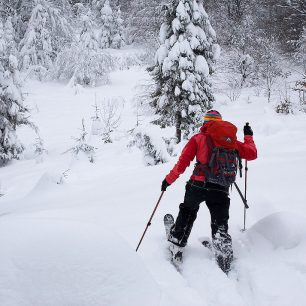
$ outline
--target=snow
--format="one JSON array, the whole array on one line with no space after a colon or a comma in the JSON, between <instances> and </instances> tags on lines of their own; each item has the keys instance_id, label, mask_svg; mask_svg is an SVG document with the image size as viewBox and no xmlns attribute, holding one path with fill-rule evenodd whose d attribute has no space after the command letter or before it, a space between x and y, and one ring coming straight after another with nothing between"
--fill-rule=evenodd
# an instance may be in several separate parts
<instances>
[{"instance_id":1,"label":"snow","mask_svg":"<svg viewBox=\"0 0 306 306\"><path fill-rule=\"evenodd\" d=\"M112 230L97 224L67 220L60 220L36 219L35 215L19 217L8 217L1 219L0 228L1 235L0 242L3 246L0 257L0 289L1 305L22 306L26 305L37 306L48 305L52 306L81 305L93 306L98 305L114 305L133 306L139 304L156 306L160 298L160 289L142 262L138 260L134 251L117 235L112 233ZM147 295L154 295L147 300ZM10 235L2 235L7 232ZM109 249L107 245L113 245ZM141 278L141 286L138 285Z\"/></svg>"},{"instance_id":2,"label":"snow","mask_svg":"<svg viewBox=\"0 0 306 306\"><path fill-rule=\"evenodd\" d=\"M201 74L206 77L208 77L209 73L209 67L206 60L202 55L198 55L196 58L195 63L195 71Z\"/></svg>"},{"instance_id":3,"label":"snow","mask_svg":"<svg viewBox=\"0 0 306 306\"><path fill-rule=\"evenodd\" d=\"M250 208L247 212L247 232L241 232L243 221L243 205L236 191L231 192L230 228L236 260L235 269L228 277L218 268L210 252L199 243L199 237L209 236L210 230L208 209L202 203L186 252L181 274L170 264L166 250L167 245L163 225L164 213L176 215L184 194L184 186L192 171L192 165L179 180L167 189L138 252L135 249L158 199L162 180L176 162L178 157L169 157L169 163L148 167L144 165L142 152L136 148L128 149L129 131L136 126L136 116L133 101L136 85L148 78L145 68L134 68L113 72L110 77L111 84L95 88L85 88L77 95L67 86L56 83L42 83L31 81L24 89L27 94L26 104L32 109L32 119L39 127L47 154L40 164L30 155L22 160L13 162L0 170L1 195L0 200L0 306L64 306L68 305L121 306L230 306L278 306L305 305L306 275L305 254L306 250L305 165L306 141L304 133L306 126L305 114L283 116L276 114L263 96L256 97L251 88L245 89L236 103L228 103L228 98L219 92L215 106L227 120L236 124L239 130L239 139L243 138L242 129L246 121L251 123L260 158L249 163L247 198ZM104 99L124 98L120 127L114 134L114 144L104 144L98 135L90 135L95 99L99 106ZM74 160L69 154L61 154L72 146L71 136L78 136L82 118L84 118L90 144L97 148L94 165L85 159ZM174 129L150 128L151 117L143 118L141 124L158 143L161 137L168 138L174 135ZM31 145L35 138L31 130L24 128L18 133L23 143ZM243 189L244 179L238 179L239 186ZM184 143L174 149L180 152Z\"/></svg>"}]
</instances>

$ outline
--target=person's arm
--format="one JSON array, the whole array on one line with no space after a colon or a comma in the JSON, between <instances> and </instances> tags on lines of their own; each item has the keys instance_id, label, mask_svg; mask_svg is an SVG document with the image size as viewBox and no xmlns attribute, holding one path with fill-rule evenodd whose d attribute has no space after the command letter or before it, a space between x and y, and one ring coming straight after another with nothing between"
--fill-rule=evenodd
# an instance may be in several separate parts
<instances>
[{"instance_id":1,"label":"person's arm","mask_svg":"<svg viewBox=\"0 0 306 306\"><path fill-rule=\"evenodd\" d=\"M166 177L165 179L169 185L175 182L178 177L184 172L194 158L196 154L197 148L197 144L194 135L189 141L184 148L181 154L177 163Z\"/></svg>"},{"instance_id":2,"label":"person's arm","mask_svg":"<svg viewBox=\"0 0 306 306\"><path fill-rule=\"evenodd\" d=\"M238 149L240 157L240 158L248 160L248 161L253 160L257 158L257 149L255 144L253 140L253 132L251 128L248 123L244 126L244 141L243 143L238 141L237 143L238 145Z\"/></svg>"}]
</instances>

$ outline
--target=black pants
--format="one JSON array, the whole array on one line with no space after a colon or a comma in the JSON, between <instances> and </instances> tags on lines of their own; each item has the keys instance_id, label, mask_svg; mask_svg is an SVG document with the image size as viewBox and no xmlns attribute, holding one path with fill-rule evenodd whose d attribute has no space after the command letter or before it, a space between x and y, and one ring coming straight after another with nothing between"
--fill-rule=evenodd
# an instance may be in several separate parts
<instances>
[{"instance_id":1,"label":"black pants","mask_svg":"<svg viewBox=\"0 0 306 306\"><path fill-rule=\"evenodd\" d=\"M169 241L177 245L182 247L186 246L193 224L196 219L200 204L205 201L211 216L211 226L212 240L213 242L221 239L223 244L226 243L231 245L231 238L228 232L228 223L229 215L230 199L228 196L228 189L218 185L208 184L204 187L204 183L195 181L189 181L186 185L186 191L183 203L180 204L179 211L176 221L170 232Z\"/></svg>"}]
</instances>

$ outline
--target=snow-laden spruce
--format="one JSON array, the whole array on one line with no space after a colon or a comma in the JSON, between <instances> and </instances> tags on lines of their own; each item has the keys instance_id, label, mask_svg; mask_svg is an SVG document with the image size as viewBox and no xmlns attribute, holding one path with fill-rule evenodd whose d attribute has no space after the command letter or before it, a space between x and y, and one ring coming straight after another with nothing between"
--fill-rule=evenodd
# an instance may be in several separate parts
<instances>
[{"instance_id":1,"label":"snow-laden spruce","mask_svg":"<svg viewBox=\"0 0 306 306\"><path fill-rule=\"evenodd\" d=\"M165 16L165 11L162 9L165 7L165 3L169 2L169 0L164 1L156 0L131 0L130 5L133 10L129 15L128 13L127 22L128 24L127 29L128 33L127 35L129 43L143 44L156 45L156 36L158 36L158 32L161 24Z\"/></svg>"},{"instance_id":2,"label":"snow-laden spruce","mask_svg":"<svg viewBox=\"0 0 306 306\"><path fill-rule=\"evenodd\" d=\"M16 50L8 32L4 31L2 22L0 20L0 166L4 165L9 161L13 159L18 159L24 150L24 146L20 143L15 130L21 125L29 125L35 128L33 124L29 122L28 118L29 116L28 110L23 105L23 98L21 90L21 82L18 69L18 60L14 54ZM10 27L10 20L8 20L5 27L6 30Z\"/></svg>"},{"instance_id":3,"label":"snow-laden spruce","mask_svg":"<svg viewBox=\"0 0 306 306\"><path fill-rule=\"evenodd\" d=\"M50 2L46 0L35 0L30 19L28 23L26 31L23 38L20 43L20 53L21 61L20 65L23 70L29 70L36 73L40 79L48 70L51 69L57 53L65 42L69 41L71 37L71 27L65 18L61 15L61 11L52 6Z\"/></svg>"},{"instance_id":4,"label":"snow-laden spruce","mask_svg":"<svg viewBox=\"0 0 306 306\"><path fill-rule=\"evenodd\" d=\"M146 166L152 166L168 162L170 157L169 153L167 149L167 145L165 141L162 137L158 136L159 128L155 126L150 125L144 126L136 127L131 134L132 138L127 147L131 147L135 146L142 151L143 155L143 161Z\"/></svg>"},{"instance_id":5,"label":"snow-laden spruce","mask_svg":"<svg viewBox=\"0 0 306 306\"><path fill-rule=\"evenodd\" d=\"M113 11L110 5L109 0L106 0L102 9L101 10L101 22L102 26L99 39L100 44L101 48L109 48L111 44L111 41L112 35L114 31L114 25L115 27Z\"/></svg>"},{"instance_id":6,"label":"snow-laden spruce","mask_svg":"<svg viewBox=\"0 0 306 306\"><path fill-rule=\"evenodd\" d=\"M67 46L59 55L55 65L55 78L61 80L70 80L71 86L83 85L88 86L94 86L109 83L109 73L112 69L114 65L111 56L103 51L99 46L99 43L94 31L94 26L89 17L83 14L82 19L82 28L78 38L73 42L71 46Z\"/></svg>"},{"instance_id":7,"label":"snow-laden spruce","mask_svg":"<svg viewBox=\"0 0 306 306\"><path fill-rule=\"evenodd\" d=\"M114 31L113 33L111 47L117 49L119 49L125 45L124 26L123 24L124 22L122 18L122 16L120 8L119 8L115 14L114 17Z\"/></svg>"},{"instance_id":8,"label":"snow-laden spruce","mask_svg":"<svg viewBox=\"0 0 306 306\"><path fill-rule=\"evenodd\" d=\"M196 129L201 118L207 109L211 108L214 98L209 78L214 69L214 65L215 61L219 55L219 47L216 43L216 35L209 21L208 16L203 7L202 1L190 0L174 0L168 9L168 14L166 22L162 24L160 31L160 40L161 44L156 53L155 66L150 69L155 80L156 84L156 89L153 95L153 100L151 104L159 117L155 122L162 126L168 126L175 125L177 141L181 141L183 132L185 138Z\"/></svg>"},{"instance_id":9,"label":"snow-laden spruce","mask_svg":"<svg viewBox=\"0 0 306 306\"><path fill-rule=\"evenodd\" d=\"M4 36L6 43L7 52L17 57L18 55L16 40L16 33L12 23L12 17L9 16L6 21L4 25Z\"/></svg>"}]
</instances>

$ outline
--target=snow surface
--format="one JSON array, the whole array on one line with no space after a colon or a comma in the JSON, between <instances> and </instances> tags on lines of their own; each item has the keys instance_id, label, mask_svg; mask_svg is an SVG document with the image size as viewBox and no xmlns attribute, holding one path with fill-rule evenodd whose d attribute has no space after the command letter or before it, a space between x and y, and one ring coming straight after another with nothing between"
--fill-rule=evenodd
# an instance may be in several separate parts
<instances>
[{"instance_id":1,"label":"snow surface","mask_svg":"<svg viewBox=\"0 0 306 306\"><path fill-rule=\"evenodd\" d=\"M126 132L136 126L136 112L132 104L136 85L149 77L143 68L132 68L111 74L111 85L83 90L77 96L70 87L55 83L30 82L25 89L27 96L26 104L32 109L32 120L40 127L40 134L48 151L43 162L37 163L32 147L28 146L24 161L15 161L0 170L0 214L0 306L76 306L141 306L145 305L166 306L230 306L277 306L306 305L306 199L305 155L306 151L306 115L300 114L285 116L277 115L266 102L266 98L254 96L252 89L247 89L235 103L228 103L226 96L218 95L216 107L222 114L224 119L231 121L239 127L239 139L242 139L242 128L246 121L251 123L260 158L248 163L248 200L250 207L247 213L247 231L242 234L243 216L243 205L236 191L231 194L230 228L236 260L234 272L228 277L217 267L210 252L199 243L199 238L210 234L209 215L204 203L199 213L186 251L182 273L178 273L168 260L162 215L169 213L176 215L184 194L184 185L192 171L192 167L166 192L138 252L135 249L160 194L161 182L178 158L170 158L170 162L161 165L146 167L143 162L142 152L135 147L127 149L129 138ZM95 101L99 104L106 98L124 99L121 115L121 123L115 135L114 144L103 144L98 136L88 135L88 142L97 148L94 165L86 159L77 160L69 154L62 154L75 144L71 136L78 137L83 117L88 132L90 132ZM18 134L24 143L35 143L33 132L25 129ZM160 132L164 138L174 135L173 129L165 129ZM242 190L244 180L239 178L238 183ZM144 124L150 119L142 118Z\"/></svg>"}]
</instances>

